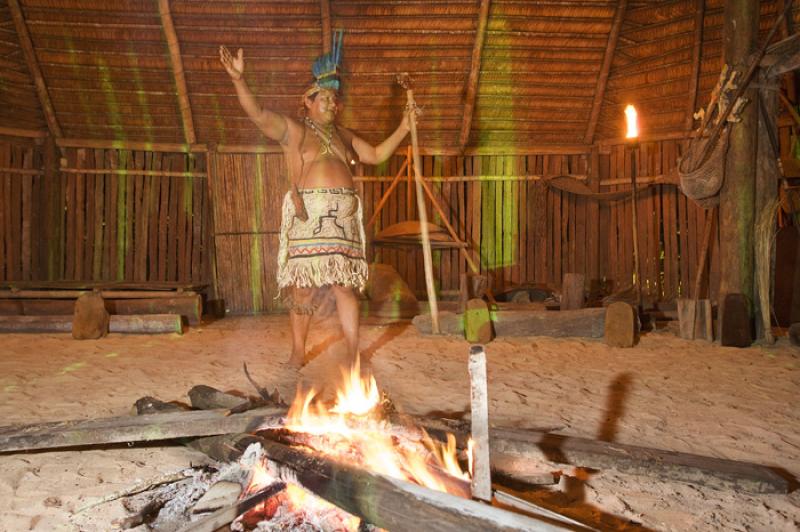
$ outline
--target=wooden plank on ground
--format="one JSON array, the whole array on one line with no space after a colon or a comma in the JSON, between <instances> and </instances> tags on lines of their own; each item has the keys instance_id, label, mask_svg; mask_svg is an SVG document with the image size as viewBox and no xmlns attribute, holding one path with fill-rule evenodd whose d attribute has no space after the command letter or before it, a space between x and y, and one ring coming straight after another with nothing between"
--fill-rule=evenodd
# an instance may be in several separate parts
<instances>
[{"instance_id":1,"label":"wooden plank on ground","mask_svg":"<svg viewBox=\"0 0 800 532\"><path fill-rule=\"evenodd\" d=\"M629 474L650 476L716 488L753 493L787 493L788 481L771 468L758 464L618 443L530 430L503 428L490 429L492 449L491 459L494 466L501 467L512 460L535 459L561 464L600 469L612 469ZM437 437L445 430L453 432L460 446L465 444L468 435L467 431L454 430L452 425L434 422L417 418L420 425Z\"/></svg>"},{"instance_id":2,"label":"wooden plank on ground","mask_svg":"<svg viewBox=\"0 0 800 532\"><path fill-rule=\"evenodd\" d=\"M252 432L262 427L279 425L286 412L286 408L262 408L225 416L226 410L181 411L155 414L41 423L0 427L0 453L62 448L164 440L231 433Z\"/></svg>"}]
</instances>

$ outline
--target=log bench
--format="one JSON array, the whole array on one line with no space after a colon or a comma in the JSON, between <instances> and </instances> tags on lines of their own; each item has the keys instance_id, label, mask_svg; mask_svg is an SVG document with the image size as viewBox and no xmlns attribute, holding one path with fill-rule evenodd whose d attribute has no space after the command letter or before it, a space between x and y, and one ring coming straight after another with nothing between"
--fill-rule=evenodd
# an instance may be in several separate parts
<instances>
[{"instance_id":1,"label":"log bench","mask_svg":"<svg viewBox=\"0 0 800 532\"><path fill-rule=\"evenodd\" d=\"M99 293L103 298L110 315L145 315L176 314L185 318L190 325L199 325L203 311L201 291L205 289L206 285L195 285L161 282L151 282L73 281L32 282L0 282L0 315L9 316L64 316L73 314L75 300L83 294L91 292Z\"/></svg>"}]
</instances>

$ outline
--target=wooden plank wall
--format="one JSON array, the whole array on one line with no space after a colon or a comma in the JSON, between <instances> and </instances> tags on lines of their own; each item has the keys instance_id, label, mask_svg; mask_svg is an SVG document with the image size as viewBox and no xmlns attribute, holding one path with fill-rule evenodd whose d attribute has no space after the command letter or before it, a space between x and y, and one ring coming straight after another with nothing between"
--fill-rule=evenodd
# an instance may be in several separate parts
<instances>
[{"instance_id":1,"label":"wooden plank wall","mask_svg":"<svg viewBox=\"0 0 800 532\"><path fill-rule=\"evenodd\" d=\"M217 289L219 297L225 300L226 309L232 313L270 312L282 309L281 302L276 298L277 292L276 275L281 206L283 197L288 187L288 181L285 163L281 154L223 154L209 153L210 185L213 201Z\"/></svg>"},{"instance_id":2,"label":"wooden plank wall","mask_svg":"<svg viewBox=\"0 0 800 532\"><path fill-rule=\"evenodd\" d=\"M560 286L564 272L584 272L590 264L588 218L590 200L547 187L543 180L530 177L570 174L587 175L588 155L485 156L426 156L422 157L423 175L432 179L431 189L443 211L462 239L471 245L470 252L479 264L481 273L490 275L495 292L527 282ZM418 294L425 294L422 254L419 247L394 248L369 246L368 259L391 264ZM368 230L368 237L391 224L417 218L414 189L405 181L389 197L374 230ZM458 289L459 273L468 271L467 262L459 250L433 250L434 274L438 290L453 292ZM386 179L359 181L358 188L364 199L366 221L370 219L376 206L405 158L397 155L383 167L377 169L370 175L386 175ZM425 197L430 221L444 227L440 216Z\"/></svg>"},{"instance_id":3,"label":"wooden plank wall","mask_svg":"<svg viewBox=\"0 0 800 532\"><path fill-rule=\"evenodd\" d=\"M119 280L145 282L211 283L211 263L216 270L217 293L232 313L280 311L275 282L281 202L288 185L282 154L208 154L208 180L206 176L206 156L110 149L66 149L64 166L87 171L57 172L52 180L43 177L44 149L28 141L0 140L0 280ZM633 162L629 145L615 145L604 153L579 155L539 155L423 156L423 171L445 215L463 240L469 242L482 272L491 275L495 292L522 283L544 284L558 289L565 272L584 273L588 279L605 279L615 290L632 282L631 201L598 202L546 186L547 177L568 174L588 177L584 182L596 191L630 190L629 185L601 185L609 180L630 181ZM638 202L640 252L645 296L657 300L691 297L705 222L704 212L672 185L660 185L641 191ZM390 263L421 297L425 292L422 255L418 247L395 249L368 245L368 260ZM367 220L406 158L399 154L378 168L358 168L357 182ZM684 147L678 140L642 143L636 153L636 175L641 178L670 172ZM408 170L382 210L375 229L418 217ZM468 270L467 261L456 249L433 251L437 287L447 295L457 291L459 274ZM718 232L715 228L708 269L710 280L702 290L716 296L719 273L717 254ZM156 176L143 174L156 171L192 172L194 176ZM440 215L428 204L431 221L443 226Z\"/></svg>"},{"instance_id":4,"label":"wooden plank wall","mask_svg":"<svg viewBox=\"0 0 800 532\"><path fill-rule=\"evenodd\" d=\"M63 168L76 170L59 171L50 179L41 171L34 175L15 173L0 173L0 205L3 215L0 267L0 281L29 280L56 280L152 282L203 284L209 281L207 253L209 249L205 157L186 154L105 149L67 149L62 160ZM21 152L10 143L0 143L0 167L11 166L41 169L41 148ZM143 175L161 171L193 175Z\"/></svg>"},{"instance_id":5,"label":"wooden plank wall","mask_svg":"<svg viewBox=\"0 0 800 532\"><path fill-rule=\"evenodd\" d=\"M705 211L680 192L678 187L670 185L650 186L639 193L637 202L638 236L643 295L650 300L671 300L677 297L693 297L694 281L698 266L705 225ZM627 199L600 203L598 225L600 243L600 276L611 281L614 290L630 286L633 278L633 241L631 200ZM606 159L603 179L618 179L629 181L635 164L638 178L664 174L674 169L678 156L686 146L678 141L666 141L641 143L636 152L626 145L612 146L610 154L600 157ZM710 289L712 298L717 295L719 266L716 250L718 245L718 229L715 225L703 289ZM630 185L601 186L602 191L631 191Z\"/></svg>"},{"instance_id":6,"label":"wooden plank wall","mask_svg":"<svg viewBox=\"0 0 800 532\"><path fill-rule=\"evenodd\" d=\"M597 171L590 169L592 155L468 156L423 156L423 174L430 179L431 189L459 237L470 243L482 273L490 274L495 292L523 283L543 284L559 289L565 272L583 273L588 279L604 277L615 290L632 282L631 201L598 202L546 186L547 177L569 174L587 177L585 183L599 192L631 189L628 185L600 186L600 181L631 178L631 149L621 144L596 157ZM214 202L216 265L219 293L231 313L281 311L275 281L281 201L288 185L284 161L281 154L213 154L210 163L211 186ZM704 220L703 212L671 185L660 185L641 192L638 202L640 251L645 293L649 298L667 300L688 294L696 267ZM368 260L391 264L422 298L425 291L422 254L418 247L393 248L368 245ZM357 187L363 200L365 222L373 216L374 210L406 158L398 154L379 167L357 169ZM414 188L407 169L398 188L390 195L373 228L367 230L368 241L379 230L397 222L417 219ZM681 147L676 141L642 143L637 154L638 177L647 177L672 170ZM459 273L468 271L467 262L457 249L433 251L435 280L439 290L452 295L458 288ZM439 215L427 200L430 221L443 226ZM712 246L712 289L718 267Z\"/></svg>"},{"instance_id":7,"label":"wooden plank wall","mask_svg":"<svg viewBox=\"0 0 800 532\"><path fill-rule=\"evenodd\" d=\"M0 281L8 279L31 279L40 275L47 269L37 246L39 234L43 227L41 214L37 208L40 200L46 192L43 188L43 173L41 169L41 152L32 142L8 140L0 142Z\"/></svg>"}]
</instances>

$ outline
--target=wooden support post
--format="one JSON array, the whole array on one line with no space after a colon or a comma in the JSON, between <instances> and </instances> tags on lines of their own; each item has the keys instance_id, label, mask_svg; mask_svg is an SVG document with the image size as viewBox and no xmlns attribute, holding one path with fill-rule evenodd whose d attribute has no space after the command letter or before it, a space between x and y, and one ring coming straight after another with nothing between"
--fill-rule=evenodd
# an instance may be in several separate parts
<instances>
[{"instance_id":1,"label":"wooden support post","mask_svg":"<svg viewBox=\"0 0 800 532\"><path fill-rule=\"evenodd\" d=\"M720 296L723 300L727 294L742 294L750 306L753 301L754 263L755 177L758 120L757 91L749 87L743 94L751 101L740 113L741 121L732 125L726 161L725 178L720 191L719 219L720 231ZM739 71L743 70L757 45L760 9L759 0L725 0L724 61ZM740 83L747 83L747 76L740 76Z\"/></svg>"},{"instance_id":2,"label":"wooden support post","mask_svg":"<svg viewBox=\"0 0 800 532\"><path fill-rule=\"evenodd\" d=\"M584 139L585 144L589 144L593 143L596 129L600 114L612 62L615 53L620 31L627 7L627 0L618 0L614 17L609 35L601 69L598 75L591 112Z\"/></svg>"},{"instance_id":3,"label":"wooden support post","mask_svg":"<svg viewBox=\"0 0 800 532\"><path fill-rule=\"evenodd\" d=\"M769 217L763 221L774 229L776 223L771 214L778 195L778 183L782 176L780 161L780 150L776 125L780 109L778 96L780 92L780 80L775 78L768 79L761 73L758 106L760 110L758 122L758 139L755 184L755 203L754 207L757 221L762 217ZM769 243L760 247L756 241L756 249L762 248L766 252L754 254L754 297L756 320L756 339L764 339L769 343L774 343L774 338L771 329L772 307L772 294L775 266L775 250L773 234L760 236L769 238ZM759 281L759 272L764 272L761 283Z\"/></svg>"},{"instance_id":4,"label":"wooden support post","mask_svg":"<svg viewBox=\"0 0 800 532\"><path fill-rule=\"evenodd\" d=\"M472 450L473 458L473 473L471 486L473 497L486 502L490 502L492 497L488 408L488 392L486 368L486 354L482 345L472 345L469 350L469 366L471 398L471 431L473 446Z\"/></svg>"},{"instance_id":5,"label":"wooden support post","mask_svg":"<svg viewBox=\"0 0 800 532\"><path fill-rule=\"evenodd\" d=\"M194 144L196 141L196 137L191 109L184 72L179 42L170 11L169 0L158 0L159 13L169 51L170 61L176 88L179 108L181 116L185 140L187 144Z\"/></svg>"},{"instance_id":6,"label":"wooden support post","mask_svg":"<svg viewBox=\"0 0 800 532\"><path fill-rule=\"evenodd\" d=\"M459 145L462 151L468 142L476 98L481 64L482 49L484 44L489 15L489 11L491 0L481 0L474 44L472 54L470 71L467 79L464 102L464 111L462 117L462 123L459 135Z\"/></svg>"},{"instance_id":7,"label":"wooden support post","mask_svg":"<svg viewBox=\"0 0 800 532\"><path fill-rule=\"evenodd\" d=\"M583 274L575 273L565 273L562 285L562 293L560 310L576 310L584 307L585 277Z\"/></svg>"}]
</instances>

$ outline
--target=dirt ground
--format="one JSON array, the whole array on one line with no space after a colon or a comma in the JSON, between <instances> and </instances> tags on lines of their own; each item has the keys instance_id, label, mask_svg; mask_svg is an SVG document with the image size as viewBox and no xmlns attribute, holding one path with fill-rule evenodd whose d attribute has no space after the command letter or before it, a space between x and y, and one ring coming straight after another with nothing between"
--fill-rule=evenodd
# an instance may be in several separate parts
<instances>
[{"instance_id":1,"label":"dirt ground","mask_svg":"<svg viewBox=\"0 0 800 532\"><path fill-rule=\"evenodd\" d=\"M790 494L756 495L620 473L614 470L589 471L563 467L561 484L527 494L533 499L604 529L689 531L693 530L792 531L800 529L800 409L796 403L800 389L800 351L782 338L776 346L739 349L682 340L667 330L645 334L634 349L608 348L601 340L534 337L498 339L488 345L491 423L511 427L546 428L559 433L764 464L779 470L792 481ZM244 361L256 379L291 399L299 376L286 364L290 343L286 316L230 317L188 331L183 335L111 335L98 341L77 341L65 334L7 334L0 338L0 424L127 415L138 397L150 395L169 401L187 401L186 392L196 383L252 395L242 370ZM87 502L131 486L140 481L202 462L205 457L179 446L150 445L78 451L0 455L0 531L113 530L112 521L126 514L119 500L78 513L74 512ZM382 323L372 320L362 326L362 351L371 357L378 384L403 411L420 414L435 411L465 411L468 407L467 343L460 338L421 336L408 322ZM337 363L343 358L344 342L334 319L314 324L309 344L314 359L298 374L305 384L332 385Z\"/></svg>"}]
</instances>

